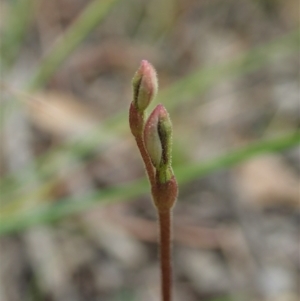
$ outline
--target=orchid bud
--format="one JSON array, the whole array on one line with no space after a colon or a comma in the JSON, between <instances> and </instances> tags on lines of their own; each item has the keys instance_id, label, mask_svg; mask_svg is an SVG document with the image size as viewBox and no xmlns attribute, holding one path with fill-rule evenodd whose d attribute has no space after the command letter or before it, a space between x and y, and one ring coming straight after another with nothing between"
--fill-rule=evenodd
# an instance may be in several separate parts
<instances>
[{"instance_id":1,"label":"orchid bud","mask_svg":"<svg viewBox=\"0 0 300 301\"><path fill-rule=\"evenodd\" d=\"M135 107L139 112L143 112L147 108L149 104L155 96L158 88L158 84L156 72L153 66L146 60L142 60L140 66L132 80L133 88L133 103Z\"/></svg>"},{"instance_id":2,"label":"orchid bud","mask_svg":"<svg viewBox=\"0 0 300 301\"><path fill-rule=\"evenodd\" d=\"M172 177L173 173L171 167L171 158L172 136L172 125L167 110L160 103L153 111L149 117L146 123L144 130L144 138L145 146L153 164L157 171L158 179L161 183L165 183Z\"/></svg>"}]
</instances>

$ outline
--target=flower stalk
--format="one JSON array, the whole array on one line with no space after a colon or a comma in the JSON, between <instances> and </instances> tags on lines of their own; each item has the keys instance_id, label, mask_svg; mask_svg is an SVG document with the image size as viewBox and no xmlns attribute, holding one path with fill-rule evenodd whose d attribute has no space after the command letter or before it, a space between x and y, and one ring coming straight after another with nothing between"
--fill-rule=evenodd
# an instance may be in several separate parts
<instances>
[{"instance_id":1,"label":"flower stalk","mask_svg":"<svg viewBox=\"0 0 300 301\"><path fill-rule=\"evenodd\" d=\"M151 185L151 191L154 205L158 214L160 234L159 244L160 248L161 280L162 301L172 301L172 275L171 252L171 223L172 209L178 196L178 185L172 167L172 158L171 154L172 144L172 124L168 113L164 106L160 104L154 109L147 120L145 120L146 113L145 111L157 93L158 83L155 69L149 62L143 60L132 81L133 87L133 99L130 105L129 114L129 123L131 131L135 139L142 158L144 162L146 171Z\"/></svg>"}]
</instances>

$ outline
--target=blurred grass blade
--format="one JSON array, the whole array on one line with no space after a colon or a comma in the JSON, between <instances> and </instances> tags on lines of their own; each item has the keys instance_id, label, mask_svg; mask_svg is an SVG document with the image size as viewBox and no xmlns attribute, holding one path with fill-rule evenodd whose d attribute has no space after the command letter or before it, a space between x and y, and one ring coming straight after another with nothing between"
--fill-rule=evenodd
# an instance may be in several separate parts
<instances>
[{"instance_id":1,"label":"blurred grass blade","mask_svg":"<svg viewBox=\"0 0 300 301\"><path fill-rule=\"evenodd\" d=\"M79 44L85 39L88 35L108 13L117 0L93 0L74 23L63 36L58 39L56 43L47 55L39 65L28 85L28 90L33 90L42 87L51 77L59 67Z\"/></svg>"},{"instance_id":2,"label":"blurred grass blade","mask_svg":"<svg viewBox=\"0 0 300 301\"><path fill-rule=\"evenodd\" d=\"M74 214L90 209L95 205L111 203L117 201L124 201L129 198L135 197L146 192L149 188L145 178L127 185L104 189L99 192L86 197L81 201L69 199L63 200L55 204L39 206L35 209L31 210L24 214L17 214L10 216L1 219L0 226L0 235L8 234L12 232L21 231L29 227L42 223L49 223L68 216ZM191 163L175 168L175 172L179 182L179 185L183 185L193 179L205 176L218 170L231 167L236 165L258 155L269 152L278 152L283 150L300 144L300 132L287 134L286 136L266 141L256 142L238 150L229 153L207 162L203 163Z\"/></svg>"},{"instance_id":3,"label":"blurred grass blade","mask_svg":"<svg viewBox=\"0 0 300 301\"><path fill-rule=\"evenodd\" d=\"M10 4L6 4L12 6L9 11L9 15L6 19L7 23L5 23L3 32L1 36L0 52L1 54L1 72L3 72L10 68L17 56L22 43L27 32L29 26L33 20L36 4L37 0L19 0L17 1L11 1L16 3ZM2 2L1 6L5 4Z\"/></svg>"},{"instance_id":4,"label":"blurred grass blade","mask_svg":"<svg viewBox=\"0 0 300 301\"><path fill-rule=\"evenodd\" d=\"M9 233L22 230L34 225L42 223L52 222L67 216L81 212L101 203L104 205L112 202L118 200L126 201L126 199L139 195L146 191L148 184L144 179L127 185L104 189L86 197L84 201L69 199L64 199L53 205L41 205L36 207L35 209L29 210L25 213L21 214L16 214L9 217L0 219L0 236Z\"/></svg>"},{"instance_id":5,"label":"blurred grass blade","mask_svg":"<svg viewBox=\"0 0 300 301\"><path fill-rule=\"evenodd\" d=\"M169 88L164 90L157 95L158 102L162 102L168 106L168 110L175 107L180 102L185 102L191 100L196 96L202 94L222 79L226 79L258 70L258 69L271 63L277 58L280 53L280 58L285 57L291 54L299 51L300 35L300 30L297 29L277 39L243 53L230 61L216 65L217 66L204 67L178 81Z\"/></svg>"},{"instance_id":6,"label":"blurred grass blade","mask_svg":"<svg viewBox=\"0 0 300 301\"><path fill-rule=\"evenodd\" d=\"M264 141L255 142L237 150L236 151L232 151L227 154L211 160L207 162L198 164L191 163L184 166L181 166L175 169L178 180L181 183L185 183L199 177L202 177L215 171L224 169L230 167L234 166L247 160L250 158L266 153L273 152L279 152L292 147L296 146L300 144L300 133L298 130L297 132L288 134L282 137Z\"/></svg>"}]
</instances>

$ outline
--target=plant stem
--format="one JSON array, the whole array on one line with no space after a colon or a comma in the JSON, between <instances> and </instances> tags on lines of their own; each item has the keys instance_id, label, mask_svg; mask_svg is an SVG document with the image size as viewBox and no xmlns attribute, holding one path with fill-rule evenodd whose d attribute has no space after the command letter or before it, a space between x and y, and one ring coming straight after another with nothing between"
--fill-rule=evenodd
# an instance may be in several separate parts
<instances>
[{"instance_id":1,"label":"plant stem","mask_svg":"<svg viewBox=\"0 0 300 301\"><path fill-rule=\"evenodd\" d=\"M155 173L151 160L145 147L143 139L141 135L139 135L135 137L136 141L138 147L143 160L145 165L146 171L148 175L151 186L151 187L155 187L156 183L155 178Z\"/></svg>"},{"instance_id":2,"label":"plant stem","mask_svg":"<svg viewBox=\"0 0 300 301\"><path fill-rule=\"evenodd\" d=\"M166 211L158 213L159 217L160 239L160 255L161 273L161 277L162 301L171 301L172 299L171 289L172 277L171 253L171 210Z\"/></svg>"}]
</instances>

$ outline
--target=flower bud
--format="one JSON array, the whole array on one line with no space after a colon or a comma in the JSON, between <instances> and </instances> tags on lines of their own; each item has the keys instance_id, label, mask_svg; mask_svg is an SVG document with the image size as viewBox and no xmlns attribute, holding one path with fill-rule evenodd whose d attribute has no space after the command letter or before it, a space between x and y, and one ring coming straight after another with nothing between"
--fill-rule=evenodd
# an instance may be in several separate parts
<instances>
[{"instance_id":1,"label":"flower bud","mask_svg":"<svg viewBox=\"0 0 300 301\"><path fill-rule=\"evenodd\" d=\"M149 104L155 96L158 88L158 84L156 72L153 66L146 60L142 60L140 66L132 80L133 88L133 103L136 108L139 112L143 112L147 108Z\"/></svg>"},{"instance_id":2,"label":"flower bud","mask_svg":"<svg viewBox=\"0 0 300 301\"><path fill-rule=\"evenodd\" d=\"M145 146L153 164L157 171L158 176L158 180L163 183L168 181L172 177L173 173L171 171L171 158L172 136L172 125L167 110L160 103L153 111L149 117L146 123L144 130L144 138Z\"/></svg>"}]
</instances>

